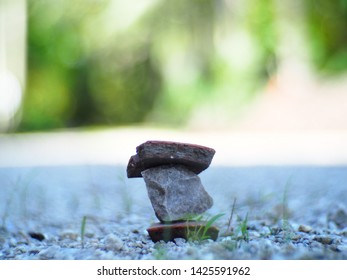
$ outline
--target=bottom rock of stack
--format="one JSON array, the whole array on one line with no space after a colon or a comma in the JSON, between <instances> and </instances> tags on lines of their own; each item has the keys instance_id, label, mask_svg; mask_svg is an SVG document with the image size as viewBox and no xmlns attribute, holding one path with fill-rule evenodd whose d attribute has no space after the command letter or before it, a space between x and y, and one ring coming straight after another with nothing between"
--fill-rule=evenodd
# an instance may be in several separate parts
<instances>
[{"instance_id":1,"label":"bottom rock of stack","mask_svg":"<svg viewBox=\"0 0 347 280\"><path fill-rule=\"evenodd\" d=\"M183 238L187 240L190 239L201 239L205 238L211 239L215 241L218 237L219 230L216 226L211 226L205 230L206 223L193 221L188 221L186 222L162 223L156 223L149 227L147 230L152 241L157 242L162 240L166 242L170 241L174 241L175 238ZM204 233L204 236L201 235Z\"/></svg>"}]
</instances>

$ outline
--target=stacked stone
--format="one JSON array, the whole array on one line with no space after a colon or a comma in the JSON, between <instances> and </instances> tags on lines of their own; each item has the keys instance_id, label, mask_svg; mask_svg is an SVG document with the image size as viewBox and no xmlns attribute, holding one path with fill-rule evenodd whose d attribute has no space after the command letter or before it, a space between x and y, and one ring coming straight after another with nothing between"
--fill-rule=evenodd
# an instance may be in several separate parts
<instances>
[{"instance_id":1,"label":"stacked stone","mask_svg":"<svg viewBox=\"0 0 347 280\"><path fill-rule=\"evenodd\" d=\"M163 141L147 141L136 148L137 153L130 158L127 168L127 178L143 177L146 184L148 195L155 213L160 222L153 225L147 229L151 238L154 242L161 240L168 241L178 238L183 238L188 239L190 233L199 229L203 233L205 223L191 220L192 217L203 213L213 206L213 200L204 188L198 175L199 173L208 168L216 150L203 146L183 143ZM218 236L218 229L213 226L207 229L206 235L215 240Z\"/></svg>"}]
</instances>

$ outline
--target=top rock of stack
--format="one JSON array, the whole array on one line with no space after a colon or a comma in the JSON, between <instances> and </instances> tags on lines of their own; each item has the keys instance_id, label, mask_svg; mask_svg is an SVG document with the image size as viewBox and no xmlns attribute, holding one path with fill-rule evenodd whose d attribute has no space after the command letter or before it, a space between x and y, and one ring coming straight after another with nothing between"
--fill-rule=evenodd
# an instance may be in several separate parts
<instances>
[{"instance_id":1,"label":"top rock of stack","mask_svg":"<svg viewBox=\"0 0 347 280\"><path fill-rule=\"evenodd\" d=\"M128 178L142 177L141 172L147 169L163 165L176 164L184 165L187 168L196 174L198 174L209 167L210 164L215 153L214 149L203 146L192 144L167 141L147 141L136 148L137 154L132 156L129 161L127 168L127 174Z\"/></svg>"}]
</instances>

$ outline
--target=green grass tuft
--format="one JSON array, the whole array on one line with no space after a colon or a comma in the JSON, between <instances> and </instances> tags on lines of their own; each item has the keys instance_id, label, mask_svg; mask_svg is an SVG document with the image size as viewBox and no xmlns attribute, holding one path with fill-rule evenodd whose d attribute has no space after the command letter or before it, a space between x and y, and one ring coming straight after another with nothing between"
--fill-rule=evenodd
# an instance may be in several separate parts
<instances>
[{"instance_id":1,"label":"green grass tuft","mask_svg":"<svg viewBox=\"0 0 347 280\"><path fill-rule=\"evenodd\" d=\"M84 248L84 241L85 233L86 225L87 217L85 216L83 216L81 224L81 247Z\"/></svg>"},{"instance_id":2,"label":"green grass tuft","mask_svg":"<svg viewBox=\"0 0 347 280\"><path fill-rule=\"evenodd\" d=\"M193 241L201 242L203 241L211 238L207 233L208 231L218 219L222 217L225 214L218 214L213 216L209 219L207 221L203 215L196 216L195 219L191 219L197 222L200 222L204 224L204 226L196 226L194 230L190 230L188 226L187 225L188 237L188 241L195 242Z\"/></svg>"}]
</instances>

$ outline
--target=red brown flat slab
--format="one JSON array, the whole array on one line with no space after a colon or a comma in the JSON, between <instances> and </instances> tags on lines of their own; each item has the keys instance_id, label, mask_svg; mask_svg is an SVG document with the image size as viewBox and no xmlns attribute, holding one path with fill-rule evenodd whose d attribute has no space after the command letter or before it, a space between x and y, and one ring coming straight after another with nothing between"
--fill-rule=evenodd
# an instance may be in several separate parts
<instances>
[{"instance_id":1,"label":"red brown flat slab","mask_svg":"<svg viewBox=\"0 0 347 280\"><path fill-rule=\"evenodd\" d=\"M205 227L205 223L201 222L190 221L188 222L179 222L167 224L165 223L158 223L154 224L150 227L147 230L152 241L157 242L162 240L166 242L172 241L176 238L183 238L187 240L192 239L192 240L197 239L211 239L215 241L218 237L219 230L216 226L212 226L207 229L203 238L202 234L204 233Z\"/></svg>"},{"instance_id":2,"label":"red brown flat slab","mask_svg":"<svg viewBox=\"0 0 347 280\"><path fill-rule=\"evenodd\" d=\"M147 169L163 165L178 164L183 165L196 174L198 174L207 168L210 164L215 153L214 149L203 146L192 144L175 142L165 141L147 141L136 148L137 154L132 156L129 161L127 168L127 178L142 177L141 172Z\"/></svg>"}]
</instances>

